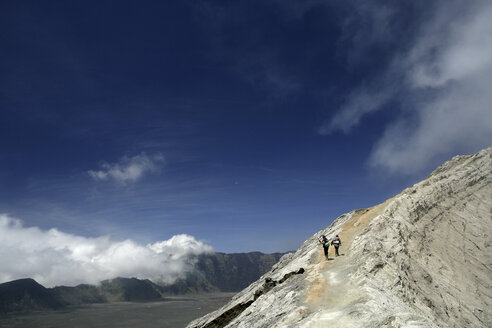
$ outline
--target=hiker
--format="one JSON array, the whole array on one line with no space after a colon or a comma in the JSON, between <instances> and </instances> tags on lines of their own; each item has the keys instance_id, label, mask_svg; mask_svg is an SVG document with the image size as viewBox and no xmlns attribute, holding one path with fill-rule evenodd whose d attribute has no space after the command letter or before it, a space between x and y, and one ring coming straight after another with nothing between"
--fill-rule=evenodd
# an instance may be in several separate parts
<instances>
[{"instance_id":1,"label":"hiker","mask_svg":"<svg viewBox=\"0 0 492 328\"><path fill-rule=\"evenodd\" d=\"M335 247L335 255L338 256L339 256L339 251L338 253L339 248L341 245L341 241L338 235L336 235L336 237L331 240L331 244Z\"/></svg>"},{"instance_id":2,"label":"hiker","mask_svg":"<svg viewBox=\"0 0 492 328\"><path fill-rule=\"evenodd\" d=\"M324 235L323 234L319 240L322 245L323 245L324 253L325 256L327 260L329 259L328 256L328 251L330 243L329 242L328 238Z\"/></svg>"}]
</instances>

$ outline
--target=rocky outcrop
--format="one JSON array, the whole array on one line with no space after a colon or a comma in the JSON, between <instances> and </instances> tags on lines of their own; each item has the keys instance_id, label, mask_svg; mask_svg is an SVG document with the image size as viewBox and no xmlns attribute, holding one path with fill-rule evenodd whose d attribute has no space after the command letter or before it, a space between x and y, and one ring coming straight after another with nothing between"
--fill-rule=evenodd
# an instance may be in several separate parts
<instances>
[{"instance_id":1,"label":"rocky outcrop","mask_svg":"<svg viewBox=\"0 0 492 328\"><path fill-rule=\"evenodd\" d=\"M286 254L268 273L235 296L231 302L222 308L190 323L188 327L215 327L211 323L226 313L233 314L222 327L331 327L488 327L492 327L492 147L470 156L458 156L439 167L426 179L383 203L370 209L357 210L341 216L329 227L319 232L309 239L293 254ZM331 238L338 233L343 243L340 257L334 257L333 248L329 250L330 261L326 260L317 240L322 233ZM275 284L265 293L258 294L266 281L280 281L284 276L302 269L305 273L292 276L281 284ZM248 305L239 311L233 311L242 305Z\"/></svg>"},{"instance_id":2,"label":"rocky outcrop","mask_svg":"<svg viewBox=\"0 0 492 328\"><path fill-rule=\"evenodd\" d=\"M206 324L203 328L221 328L226 326L230 322L238 316L251 305L255 301L261 296L267 293L276 286L284 282L292 276L296 274L303 274L305 269L301 268L296 272L292 272L285 275L281 280L277 281L270 278L266 278L265 281L261 287L255 291L253 299L246 302L237 304L231 308L230 308L216 318Z\"/></svg>"}]
</instances>

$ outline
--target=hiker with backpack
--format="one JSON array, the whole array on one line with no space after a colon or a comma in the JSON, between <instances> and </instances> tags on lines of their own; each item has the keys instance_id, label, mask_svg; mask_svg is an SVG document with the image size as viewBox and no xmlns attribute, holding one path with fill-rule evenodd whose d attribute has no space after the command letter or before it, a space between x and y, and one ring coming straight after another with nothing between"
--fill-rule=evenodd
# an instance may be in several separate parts
<instances>
[{"instance_id":1,"label":"hiker with backpack","mask_svg":"<svg viewBox=\"0 0 492 328\"><path fill-rule=\"evenodd\" d=\"M338 235L335 236L337 237L334 237L331 241L331 246L332 244L335 248L335 255L338 256L339 256L339 251L338 253L339 248L341 245L341 241Z\"/></svg>"},{"instance_id":2,"label":"hiker with backpack","mask_svg":"<svg viewBox=\"0 0 492 328\"><path fill-rule=\"evenodd\" d=\"M328 254L329 245L330 245L328 238L324 235L323 234L319 240L319 241L323 246L324 254L327 260L329 259Z\"/></svg>"}]
</instances>

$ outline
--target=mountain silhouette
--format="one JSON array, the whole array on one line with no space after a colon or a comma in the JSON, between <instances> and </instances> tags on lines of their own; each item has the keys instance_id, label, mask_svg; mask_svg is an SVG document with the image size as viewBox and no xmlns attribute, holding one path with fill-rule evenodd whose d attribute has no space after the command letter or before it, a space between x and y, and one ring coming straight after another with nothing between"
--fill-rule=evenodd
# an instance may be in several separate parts
<instances>
[{"instance_id":1,"label":"mountain silhouette","mask_svg":"<svg viewBox=\"0 0 492 328\"><path fill-rule=\"evenodd\" d=\"M236 292L249 285L270 269L283 254L279 253L271 254L264 254L259 252L230 254L220 253L202 255L196 258L195 270L186 274L172 284L159 284L146 279L119 277L102 281L97 285L82 284L77 286L59 286L47 289L32 279L22 279L0 284L0 312L4 312L50 310L72 305L126 301L149 301L161 299L173 295L194 294L212 292Z\"/></svg>"},{"instance_id":2,"label":"mountain silhouette","mask_svg":"<svg viewBox=\"0 0 492 328\"><path fill-rule=\"evenodd\" d=\"M25 279L21 279L1 284L0 285L0 312L4 313L9 312L25 311L44 310L50 310L62 307L62 302L54 296L50 290L37 283L35 280L29 278Z\"/></svg>"}]
</instances>

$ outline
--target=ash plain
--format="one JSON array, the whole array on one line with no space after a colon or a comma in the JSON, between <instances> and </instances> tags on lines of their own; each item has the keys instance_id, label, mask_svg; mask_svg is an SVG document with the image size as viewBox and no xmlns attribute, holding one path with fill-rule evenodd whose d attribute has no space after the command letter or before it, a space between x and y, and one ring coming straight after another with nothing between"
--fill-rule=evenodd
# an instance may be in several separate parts
<instances>
[{"instance_id":1,"label":"ash plain","mask_svg":"<svg viewBox=\"0 0 492 328\"><path fill-rule=\"evenodd\" d=\"M0 314L0 328L59 328L63 327L80 328L125 327L154 328L179 328L184 327L193 320L219 308L229 302L235 293L213 293L209 294L190 295L170 297L157 301L143 302L124 302L93 304L69 307L59 310L39 312Z\"/></svg>"}]
</instances>

